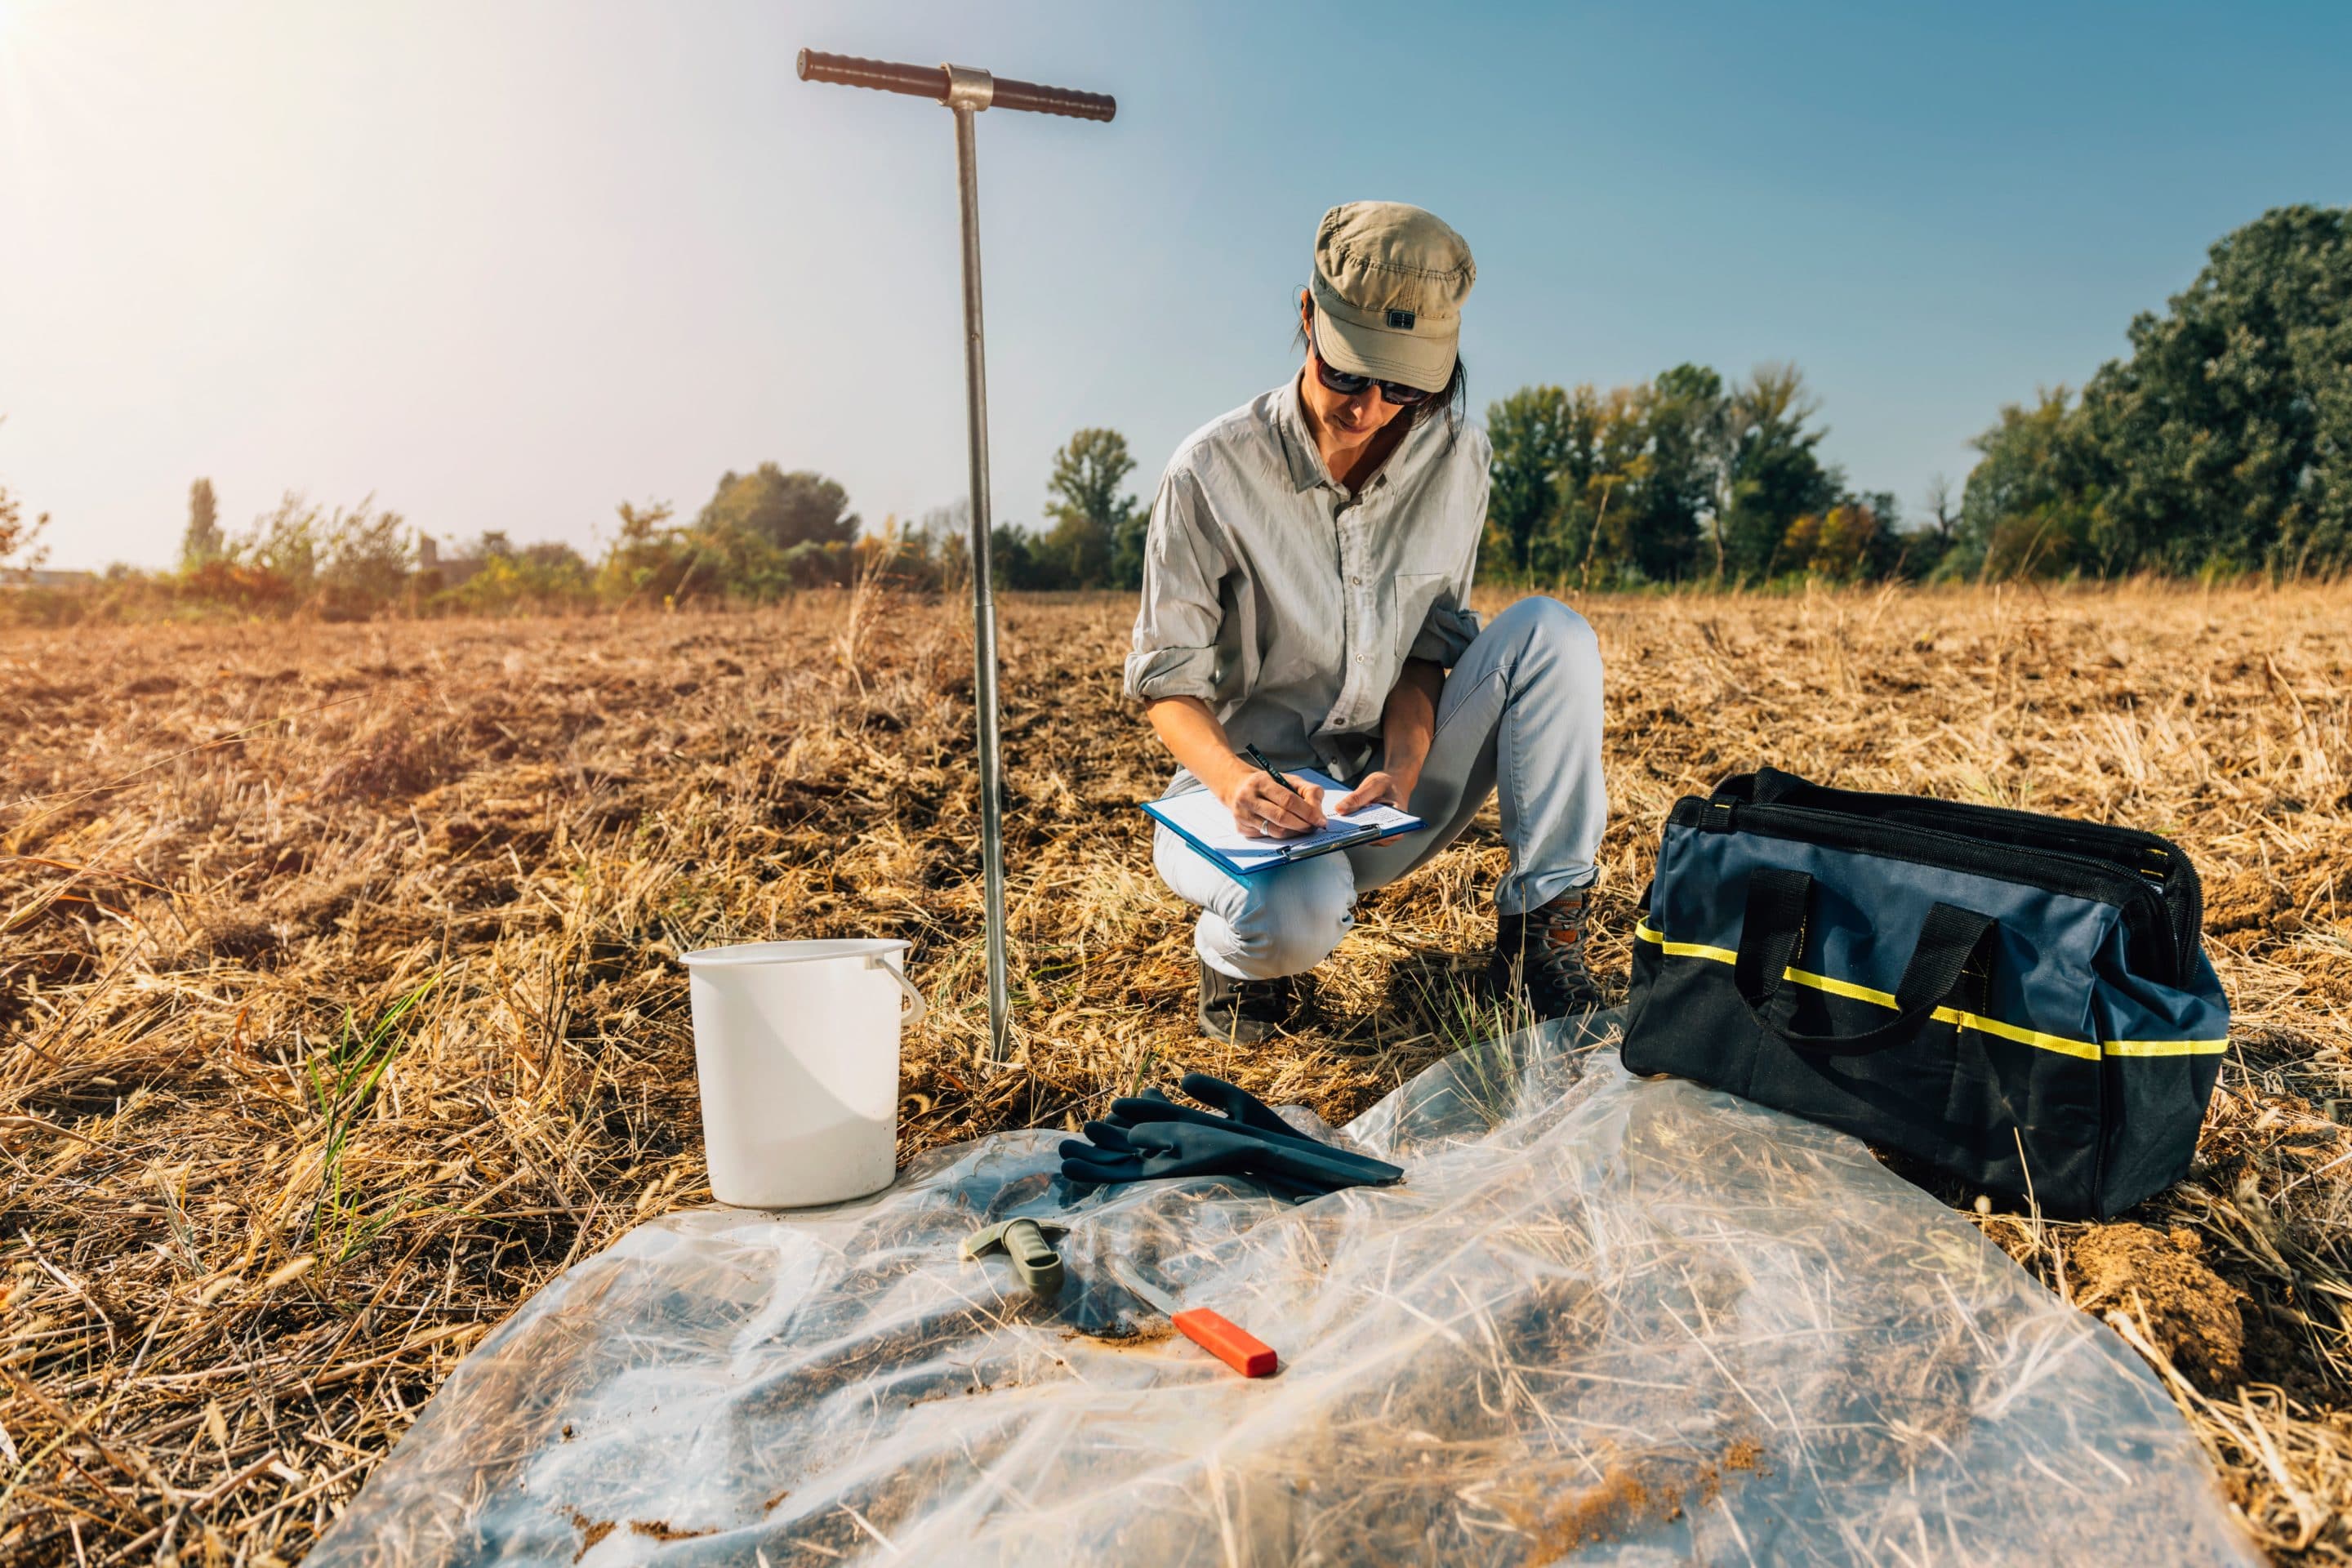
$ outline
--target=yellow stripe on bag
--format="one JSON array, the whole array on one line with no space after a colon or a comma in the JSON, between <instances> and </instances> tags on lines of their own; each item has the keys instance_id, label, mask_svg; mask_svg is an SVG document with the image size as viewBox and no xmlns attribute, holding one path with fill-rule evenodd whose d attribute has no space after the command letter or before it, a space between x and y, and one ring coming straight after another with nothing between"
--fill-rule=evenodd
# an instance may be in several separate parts
<instances>
[{"instance_id":1,"label":"yellow stripe on bag","mask_svg":"<svg viewBox=\"0 0 2352 1568\"><path fill-rule=\"evenodd\" d=\"M1736 951L1703 944L1669 942L1660 933L1643 924L1637 925L1636 935L1639 939L1660 945L1664 953L1671 956L1701 957L1726 963L1736 963Z\"/></svg>"},{"instance_id":2,"label":"yellow stripe on bag","mask_svg":"<svg viewBox=\"0 0 2352 1568\"><path fill-rule=\"evenodd\" d=\"M2229 1041L2224 1038L2210 1040L2158 1040L2129 1041L2122 1040L2105 1042L2104 1048L2109 1055L2157 1057L2210 1054L2221 1054L2227 1051Z\"/></svg>"},{"instance_id":3,"label":"yellow stripe on bag","mask_svg":"<svg viewBox=\"0 0 2352 1568\"><path fill-rule=\"evenodd\" d=\"M1784 970L1784 979L1830 994L1899 1010L1897 1000L1892 994L1848 982L1796 969L1792 966Z\"/></svg>"},{"instance_id":4,"label":"yellow stripe on bag","mask_svg":"<svg viewBox=\"0 0 2352 1568\"><path fill-rule=\"evenodd\" d=\"M1951 1007L1938 1006L1930 1016L1938 1021L2083 1059L2097 1060L2101 1055L2158 1057L2222 1053L2227 1048L2227 1040L2138 1041L2120 1040L2097 1043L2025 1028ZM1897 1000L1891 993L1790 967L1783 971L1786 980L1825 993L1895 1009ZM1644 922L1636 926L1636 938L1658 945L1666 955L1701 957L1726 963L1736 963L1736 951L1702 944L1670 942Z\"/></svg>"},{"instance_id":5,"label":"yellow stripe on bag","mask_svg":"<svg viewBox=\"0 0 2352 1568\"><path fill-rule=\"evenodd\" d=\"M1937 1007L1932 1016L1938 1021L1948 1022L1983 1033L2084 1059L2098 1059L2102 1047L2092 1042L2032 1030L1948 1007Z\"/></svg>"}]
</instances>

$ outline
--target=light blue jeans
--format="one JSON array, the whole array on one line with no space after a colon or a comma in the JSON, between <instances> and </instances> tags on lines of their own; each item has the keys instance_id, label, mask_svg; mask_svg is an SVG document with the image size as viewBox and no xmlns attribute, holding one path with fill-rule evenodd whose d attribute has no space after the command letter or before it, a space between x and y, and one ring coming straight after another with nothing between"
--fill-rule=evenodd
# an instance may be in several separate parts
<instances>
[{"instance_id":1,"label":"light blue jeans","mask_svg":"<svg viewBox=\"0 0 2352 1568\"><path fill-rule=\"evenodd\" d=\"M1496 891L1504 913L1522 913L1592 879L1607 808L1601 761L1601 666L1595 635L1582 616L1554 599L1534 596L1516 602L1487 625L1446 678L1438 705L1433 743L1410 805L1431 827L1362 848L1330 853L1245 879L1232 878L1163 826L1156 833L1153 863L1169 888L1199 908L1195 949L1208 965L1234 978L1261 979L1306 972L1328 956L1351 927L1355 895L1398 879L1433 858L1464 832L1491 791L1496 791L1511 868Z\"/></svg>"}]
</instances>

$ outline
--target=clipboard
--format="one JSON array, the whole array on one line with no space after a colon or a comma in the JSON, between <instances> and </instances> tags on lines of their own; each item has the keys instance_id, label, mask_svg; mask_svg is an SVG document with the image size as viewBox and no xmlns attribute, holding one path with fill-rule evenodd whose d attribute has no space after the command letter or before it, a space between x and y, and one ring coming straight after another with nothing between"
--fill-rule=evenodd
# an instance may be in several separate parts
<instances>
[{"instance_id":1,"label":"clipboard","mask_svg":"<svg viewBox=\"0 0 2352 1568\"><path fill-rule=\"evenodd\" d=\"M1342 816L1334 815L1325 827L1292 839L1251 838L1241 834L1225 805L1205 788L1141 804L1140 808L1235 879L1245 879L1307 859L1423 829L1426 821L1388 805L1377 805ZM1290 776L1317 785L1334 797L1346 794L1346 787L1314 769L1289 769Z\"/></svg>"}]
</instances>

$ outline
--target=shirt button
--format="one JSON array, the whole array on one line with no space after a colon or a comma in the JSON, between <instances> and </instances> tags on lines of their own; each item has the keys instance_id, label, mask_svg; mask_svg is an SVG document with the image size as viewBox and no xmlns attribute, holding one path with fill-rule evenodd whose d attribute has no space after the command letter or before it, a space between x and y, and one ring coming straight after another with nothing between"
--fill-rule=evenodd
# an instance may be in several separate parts
<instances>
[{"instance_id":1,"label":"shirt button","mask_svg":"<svg viewBox=\"0 0 2352 1568\"><path fill-rule=\"evenodd\" d=\"M1350 579L1352 584L1360 586L1362 580L1360 576L1355 576Z\"/></svg>"}]
</instances>

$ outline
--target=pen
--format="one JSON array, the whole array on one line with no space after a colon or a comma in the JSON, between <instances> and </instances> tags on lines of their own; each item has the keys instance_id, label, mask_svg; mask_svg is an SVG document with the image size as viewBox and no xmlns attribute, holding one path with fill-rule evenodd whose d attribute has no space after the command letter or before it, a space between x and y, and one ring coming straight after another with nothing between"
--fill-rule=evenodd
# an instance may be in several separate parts
<instances>
[{"instance_id":1,"label":"pen","mask_svg":"<svg viewBox=\"0 0 2352 1568\"><path fill-rule=\"evenodd\" d=\"M1254 742L1245 746L1243 755L1250 762L1263 769L1275 782L1295 794L1298 793L1297 785L1277 769Z\"/></svg>"}]
</instances>

